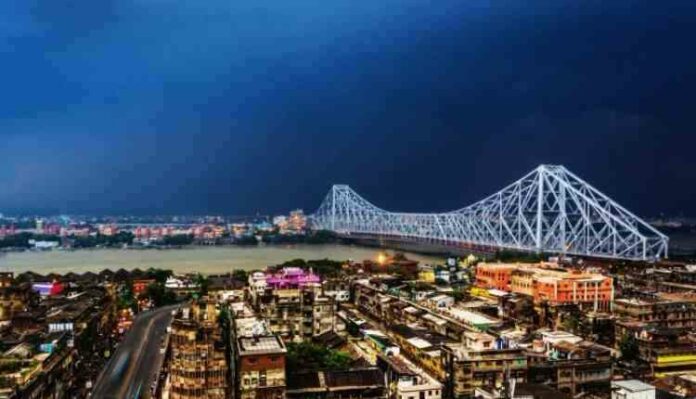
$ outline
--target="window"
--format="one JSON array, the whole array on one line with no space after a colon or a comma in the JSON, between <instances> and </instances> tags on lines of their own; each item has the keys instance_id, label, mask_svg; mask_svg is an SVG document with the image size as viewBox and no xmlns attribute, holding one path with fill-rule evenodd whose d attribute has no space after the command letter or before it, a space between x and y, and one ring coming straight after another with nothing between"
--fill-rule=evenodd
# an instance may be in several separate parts
<instances>
[{"instance_id":1,"label":"window","mask_svg":"<svg viewBox=\"0 0 696 399\"><path fill-rule=\"evenodd\" d=\"M259 385L262 386L266 386L266 372L267 371L263 370L259 372Z\"/></svg>"}]
</instances>

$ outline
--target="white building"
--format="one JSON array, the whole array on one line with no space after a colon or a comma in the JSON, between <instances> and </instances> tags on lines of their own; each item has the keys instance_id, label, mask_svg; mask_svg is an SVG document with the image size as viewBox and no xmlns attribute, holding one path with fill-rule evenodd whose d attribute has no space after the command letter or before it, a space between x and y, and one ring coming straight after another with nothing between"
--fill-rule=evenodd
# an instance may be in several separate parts
<instances>
[{"instance_id":1,"label":"white building","mask_svg":"<svg viewBox=\"0 0 696 399\"><path fill-rule=\"evenodd\" d=\"M409 399L418 399L422 398L429 399L441 399L442 384L431 378L420 375L400 378L396 385L396 398Z\"/></svg>"},{"instance_id":2,"label":"white building","mask_svg":"<svg viewBox=\"0 0 696 399\"><path fill-rule=\"evenodd\" d=\"M58 247L60 243L56 241L41 241L29 240L29 244L33 245L34 248L44 250L57 248Z\"/></svg>"},{"instance_id":3,"label":"white building","mask_svg":"<svg viewBox=\"0 0 696 399\"><path fill-rule=\"evenodd\" d=\"M612 393L612 399L655 399L656 395L655 387L639 380L624 380L620 381L611 381Z\"/></svg>"},{"instance_id":4,"label":"white building","mask_svg":"<svg viewBox=\"0 0 696 399\"><path fill-rule=\"evenodd\" d=\"M547 351L561 342L566 342L572 344L577 344L583 340L583 338L565 331L558 330L556 331L545 331L541 332L542 339L544 346Z\"/></svg>"},{"instance_id":5,"label":"white building","mask_svg":"<svg viewBox=\"0 0 696 399\"><path fill-rule=\"evenodd\" d=\"M448 295L438 295L427 299L428 304L432 307L438 309L443 309L451 307L455 302L453 297Z\"/></svg>"},{"instance_id":6,"label":"white building","mask_svg":"<svg viewBox=\"0 0 696 399\"><path fill-rule=\"evenodd\" d=\"M255 299L257 296L262 295L267 287L266 275L263 272L257 271L250 274L249 275L248 281L252 295Z\"/></svg>"},{"instance_id":7,"label":"white building","mask_svg":"<svg viewBox=\"0 0 696 399\"><path fill-rule=\"evenodd\" d=\"M287 217L282 215L278 216L275 216L273 219L273 225L280 228L285 228L285 227L287 224Z\"/></svg>"},{"instance_id":8,"label":"white building","mask_svg":"<svg viewBox=\"0 0 696 399\"><path fill-rule=\"evenodd\" d=\"M350 297L350 294L348 290L333 290L331 291L325 291L324 294L325 296L333 298L336 302L345 302L349 301Z\"/></svg>"}]
</instances>

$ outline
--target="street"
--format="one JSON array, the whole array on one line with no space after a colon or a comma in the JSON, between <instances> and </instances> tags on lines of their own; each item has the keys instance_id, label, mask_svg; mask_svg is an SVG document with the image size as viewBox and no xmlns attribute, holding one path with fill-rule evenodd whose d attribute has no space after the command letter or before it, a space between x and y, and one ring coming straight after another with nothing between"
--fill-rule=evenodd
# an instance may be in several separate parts
<instances>
[{"instance_id":1,"label":"street","mask_svg":"<svg viewBox=\"0 0 696 399\"><path fill-rule=\"evenodd\" d=\"M96 398L117 399L134 399L142 397L150 397L150 385L154 380L155 374L161 362L160 344L166 333L166 328L170 325L172 318L171 312L179 306L175 305L144 312L136 317L132 326L98 380L92 393L92 397Z\"/></svg>"}]
</instances>

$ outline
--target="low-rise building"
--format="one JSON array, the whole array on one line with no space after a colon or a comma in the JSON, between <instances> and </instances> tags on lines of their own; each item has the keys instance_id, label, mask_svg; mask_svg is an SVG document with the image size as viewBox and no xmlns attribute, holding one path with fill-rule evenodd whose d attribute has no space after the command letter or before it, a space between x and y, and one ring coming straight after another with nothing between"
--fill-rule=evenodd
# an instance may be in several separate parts
<instances>
[{"instance_id":1,"label":"low-rise building","mask_svg":"<svg viewBox=\"0 0 696 399\"><path fill-rule=\"evenodd\" d=\"M613 283L612 278L598 273L564 268L554 263L528 264L494 264L480 263L476 268L477 287L502 290L524 295L531 296L536 304L546 303L551 306L574 304L584 308L596 311L609 311L614 297Z\"/></svg>"},{"instance_id":2,"label":"low-rise building","mask_svg":"<svg viewBox=\"0 0 696 399\"><path fill-rule=\"evenodd\" d=\"M443 387L441 383L416 366L401 355L387 355L379 354L377 361L377 365L385 374L390 398L414 398L441 399Z\"/></svg>"},{"instance_id":3,"label":"low-rise building","mask_svg":"<svg viewBox=\"0 0 696 399\"><path fill-rule=\"evenodd\" d=\"M613 365L610 350L592 343L584 342L573 343L563 340L551 342L537 342L533 349L527 351L528 365L528 382L548 385L553 388L574 396L582 393L599 395L604 397L609 396L610 384L613 373Z\"/></svg>"},{"instance_id":4,"label":"low-rise building","mask_svg":"<svg viewBox=\"0 0 696 399\"><path fill-rule=\"evenodd\" d=\"M503 349L481 350L473 348L469 348L464 344L447 344L442 347L442 361L446 372L445 389L447 397L455 399L472 397L476 388L483 387L498 387L505 381L514 380L518 382L525 382L527 377L527 358L525 352L521 349Z\"/></svg>"},{"instance_id":5,"label":"low-rise building","mask_svg":"<svg viewBox=\"0 0 696 399\"><path fill-rule=\"evenodd\" d=\"M374 367L366 367L362 368L352 368L347 370L333 371L302 372L288 376L287 399L336 399L340 398L353 399L387 399L387 391L385 386L384 375L380 370ZM408 399L405 395L402 399Z\"/></svg>"},{"instance_id":6,"label":"low-rise building","mask_svg":"<svg viewBox=\"0 0 696 399\"><path fill-rule=\"evenodd\" d=\"M619 381L612 381L611 384L612 391L611 395L611 399L655 399L656 395L655 387L640 380L623 380Z\"/></svg>"}]
</instances>

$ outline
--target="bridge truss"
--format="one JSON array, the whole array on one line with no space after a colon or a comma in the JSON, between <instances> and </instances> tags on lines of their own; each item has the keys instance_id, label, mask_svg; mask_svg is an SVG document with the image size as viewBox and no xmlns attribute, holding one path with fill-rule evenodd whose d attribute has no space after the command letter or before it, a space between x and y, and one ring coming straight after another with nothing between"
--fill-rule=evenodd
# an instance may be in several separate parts
<instances>
[{"instance_id":1,"label":"bridge truss","mask_svg":"<svg viewBox=\"0 0 696 399\"><path fill-rule=\"evenodd\" d=\"M370 203L346 185L334 185L318 209L309 219L314 230L329 230L345 236L354 235L384 236L395 238L435 241L447 244L479 246L515 250L635 260L652 260L667 257L668 237L661 233L562 166L542 165L520 179L487 198L461 209L443 213L396 213L383 210Z\"/></svg>"}]
</instances>

